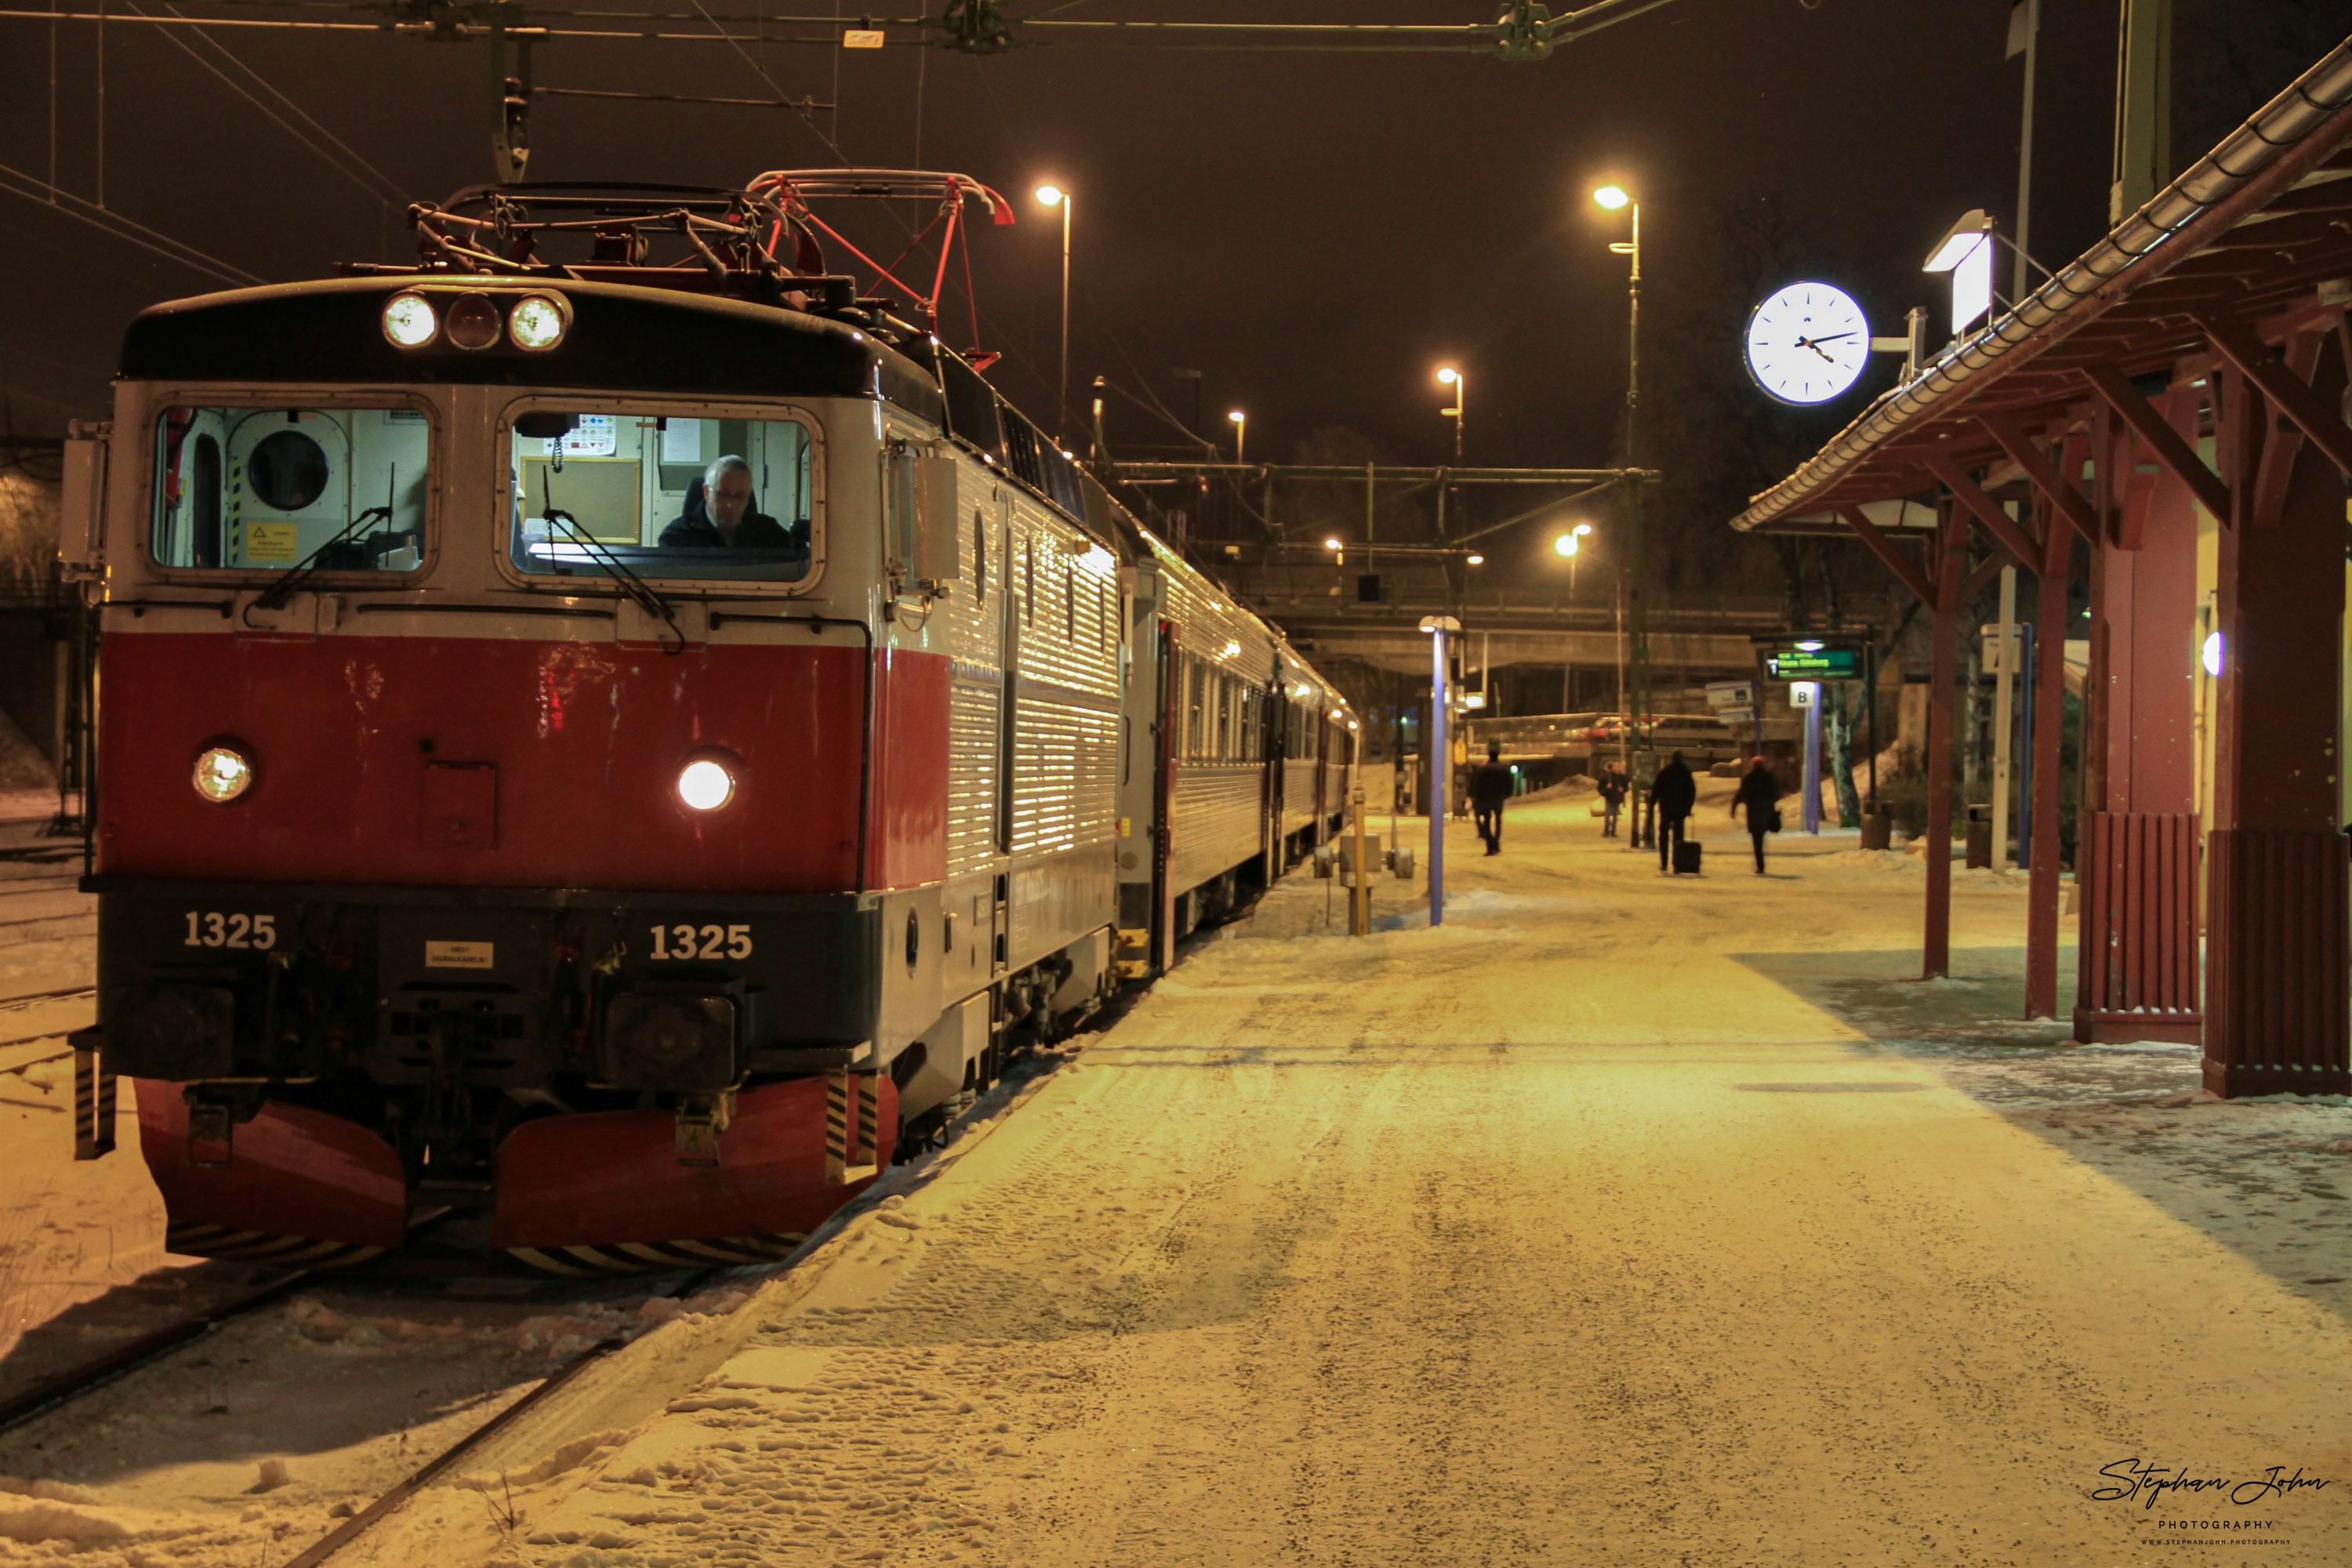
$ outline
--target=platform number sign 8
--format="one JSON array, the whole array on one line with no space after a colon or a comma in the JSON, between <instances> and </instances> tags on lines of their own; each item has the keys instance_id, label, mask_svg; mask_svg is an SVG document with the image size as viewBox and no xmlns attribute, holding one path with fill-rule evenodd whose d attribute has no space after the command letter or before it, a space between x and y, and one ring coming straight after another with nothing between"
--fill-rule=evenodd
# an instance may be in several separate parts
<instances>
[{"instance_id":1,"label":"platform number sign 8","mask_svg":"<svg viewBox=\"0 0 2352 1568\"><path fill-rule=\"evenodd\" d=\"M739 961L749 958L754 950L749 925L728 925L679 923L672 926L654 925L649 928L651 937L650 958L658 962L730 959Z\"/></svg>"}]
</instances>

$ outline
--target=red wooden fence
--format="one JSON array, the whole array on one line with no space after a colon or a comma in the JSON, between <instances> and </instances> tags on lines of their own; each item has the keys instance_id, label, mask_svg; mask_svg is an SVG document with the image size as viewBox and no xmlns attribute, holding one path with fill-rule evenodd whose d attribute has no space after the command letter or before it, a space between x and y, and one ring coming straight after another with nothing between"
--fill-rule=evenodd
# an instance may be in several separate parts
<instances>
[{"instance_id":1,"label":"red wooden fence","mask_svg":"<svg viewBox=\"0 0 2352 1568\"><path fill-rule=\"evenodd\" d=\"M2199 1043L2201 1036L2198 896L2199 822L2188 814L2093 813L2085 820L2077 866L2083 904L2075 1037L2084 1041L2144 1039Z\"/></svg>"}]
</instances>

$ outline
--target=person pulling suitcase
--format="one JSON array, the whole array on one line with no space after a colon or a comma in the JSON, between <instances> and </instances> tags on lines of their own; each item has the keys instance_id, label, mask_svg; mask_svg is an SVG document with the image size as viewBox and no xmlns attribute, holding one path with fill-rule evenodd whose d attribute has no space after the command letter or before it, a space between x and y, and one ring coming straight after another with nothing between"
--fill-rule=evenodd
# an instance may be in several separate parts
<instances>
[{"instance_id":1,"label":"person pulling suitcase","mask_svg":"<svg viewBox=\"0 0 2352 1568\"><path fill-rule=\"evenodd\" d=\"M1696 796L1696 779L1678 750L1660 770L1651 787L1651 801L1655 818L1661 874L1696 874L1700 868L1700 846L1685 838L1685 825L1695 806Z\"/></svg>"}]
</instances>

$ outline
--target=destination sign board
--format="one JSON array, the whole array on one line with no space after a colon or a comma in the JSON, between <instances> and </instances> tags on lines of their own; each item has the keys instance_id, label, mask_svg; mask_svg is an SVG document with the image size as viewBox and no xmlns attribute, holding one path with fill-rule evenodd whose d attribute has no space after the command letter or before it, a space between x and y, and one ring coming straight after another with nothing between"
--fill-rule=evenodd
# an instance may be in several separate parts
<instances>
[{"instance_id":1,"label":"destination sign board","mask_svg":"<svg viewBox=\"0 0 2352 1568\"><path fill-rule=\"evenodd\" d=\"M1862 650L1855 647L1826 647L1812 650L1783 649L1766 654L1766 664L1773 679L1780 680L1850 680L1862 679Z\"/></svg>"}]
</instances>

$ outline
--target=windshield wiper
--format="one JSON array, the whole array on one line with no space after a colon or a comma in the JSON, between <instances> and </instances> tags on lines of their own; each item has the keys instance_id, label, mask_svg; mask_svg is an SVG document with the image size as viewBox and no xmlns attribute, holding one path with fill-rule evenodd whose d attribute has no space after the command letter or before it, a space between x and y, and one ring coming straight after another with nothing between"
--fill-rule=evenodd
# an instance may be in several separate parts
<instances>
[{"instance_id":1,"label":"windshield wiper","mask_svg":"<svg viewBox=\"0 0 2352 1568\"><path fill-rule=\"evenodd\" d=\"M284 607L296 591L320 570L319 563L339 546L348 542L362 526L378 521L390 523L394 517L394 504L396 499L396 465L387 466L387 500L384 505L368 508L351 519L331 537L268 588L246 607L246 624L250 626L250 611L257 607L274 611Z\"/></svg>"},{"instance_id":2,"label":"windshield wiper","mask_svg":"<svg viewBox=\"0 0 2352 1568\"><path fill-rule=\"evenodd\" d=\"M390 506L368 508L346 522L340 531L280 578L272 584L247 606L248 615L251 608L281 609L309 579L316 575L320 569L318 563L337 547L348 542L358 530L373 521L391 522L393 514Z\"/></svg>"},{"instance_id":3,"label":"windshield wiper","mask_svg":"<svg viewBox=\"0 0 2352 1568\"><path fill-rule=\"evenodd\" d=\"M665 622L677 641L675 647L666 647L664 652L671 657L683 654L688 641L668 602L598 540L589 533L572 514L548 504L542 513L551 525L560 521L575 541L589 552L593 560L603 566L633 602Z\"/></svg>"}]
</instances>

